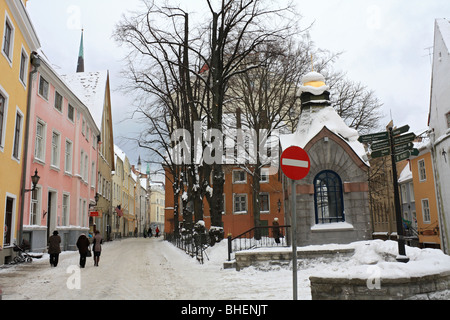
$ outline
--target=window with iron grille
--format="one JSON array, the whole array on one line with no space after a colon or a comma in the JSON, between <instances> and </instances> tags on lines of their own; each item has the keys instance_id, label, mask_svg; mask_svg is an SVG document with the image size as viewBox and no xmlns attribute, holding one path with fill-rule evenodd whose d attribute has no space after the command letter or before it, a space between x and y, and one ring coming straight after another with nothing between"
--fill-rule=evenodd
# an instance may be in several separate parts
<instances>
[{"instance_id":1,"label":"window with iron grille","mask_svg":"<svg viewBox=\"0 0 450 320\"><path fill-rule=\"evenodd\" d=\"M332 171L327 170L320 173L315 177L314 182L315 193L314 193L316 224L321 224L339 222L345 222L344 208L343 193L342 182L338 174Z\"/></svg>"}]
</instances>

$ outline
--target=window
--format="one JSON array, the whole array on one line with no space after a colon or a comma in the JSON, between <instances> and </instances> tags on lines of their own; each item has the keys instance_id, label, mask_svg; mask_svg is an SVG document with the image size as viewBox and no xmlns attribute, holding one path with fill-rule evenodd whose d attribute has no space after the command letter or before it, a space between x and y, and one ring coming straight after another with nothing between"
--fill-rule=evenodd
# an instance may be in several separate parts
<instances>
[{"instance_id":1,"label":"window","mask_svg":"<svg viewBox=\"0 0 450 320\"><path fill-rule=\"evenodd\" d=\"M48 100L49 88L49 83L41 76L40 75L39 88L39 95L46 100Z\"/></svg>"},{"instance_id":2,"label":"window","mask_svg":"<svg viewBox=\"0 0 450 320\"><path fill-rule=\"evenodd\" d=\"M427 223L431 222L430 212L429 203L428 199L423 199L421 200L422 204L422 208L423 220L426 224Z\"/></svg>"},{"instance_id":3,"label":"window","mask_svg":"<svg viewBox=\"0 0 450 320\"><path fill-rule=\"evenodd\" d=\"M95 178L96 176L95 171L96 167L95 166L95 162L92 162L91 167L91 187L94 188L95 188Z\"/></svg>"},{"instance_id":4,"label":"window","mask_svg":"<svg viewBox=\"0 0 450 320\"><path fill-rule=\"evenodd\" d=\"M35 158L40 160L43 161L45 160L44 153L45 155L45 123L38 119L36 127L35 145L35 149L34 154Z\"/></svg>"},{"instance_id":5,"label":"window","mask_svg":"<svg viewBox=\"0 0 450 320\"><path fill-rule=\"evenodd\" d=\"M261 193L260 196L260 212L263 213L270 213L270 198L268 193Z\"/></svg>"},{"instance_id":6,"label":"window","mask_svg":"<svg viewBox=\"0 0 450 320\"><path fill-rule=\"evenodd\" d=\"M55 91L55 101L54 105L55 109L56 109L60 112L62 112L63 104L63 98L59 93Z\"/></svg>"},{"instance_id":7,"label":"window","mask_svg":"<svg viewBox=\"0 0 450 320\"><path fill-rule=\"evenodd\" d=\"M68 226L69 224L70 205L70 196L67 194L63 194L62 211L62 225L64 226Z\"/></svg>"},{"instance_id":8,"label":"window","mask_svg":"<svg viewBox=\"0 0 450 320\"><path fill-rule=\"evenodd\" d=\"M450 113L449 111L446 115L447 127L448 128L450 128Z\"/></svg>"},{"instance_id":9,"label":"window","mask_svg":"<svg viewBox=\"0 0 450 320\"><path fill-rule=\"evenodd\" d=\"M74 108L73 106L69 104L68 107L68 119L73 122L74 122Z\"/></svg>"},{"instance_id":10,"label":"window","mask_svg":"<svg viewBox=\"0 0 450 320\"><path fill-rule=\"evenodd\" d=\"M336 173L332 171L323 171L316 176L314 180L314 187L315 191L314 196L316 220L316 224L321 224L345 221L344 210L342 181Z\"/></svg>"},{"instance_id":11,"label":"window","mask_svg":"<svg viewBox=\"0 0 450 320\"><path fill-rule=\"evenodd\" d=\"M233 173L233 183L246 183L246 172L243 170L234 170Z\"/></svg>"},{"instance_id":12,"label":"window","mask_svg":"<svg viewBox=\"0 0 450 320\"><path fill-rule=\"evenodd\" d=\"M40 206L41 190L39 187L35 187L37 188L32 192L31 206L30 219L30 225L40 225L40 216L39 218Z\"/></svg>"},{"instance_id":13,"label":"window","mask_svg":"<svg viewBox=\"0 0 450 320\"><path fill-rule=\"evenodd\" d=\"M426 174L425 163L424 159L422 159L418 161L419 179L421 181L425 181L426 179Z\"/></svg>"},{"instance_id":14,"label":"window","mask_svg":"<svg viewBox=\"0 0 450 320\"><path fill-rule=\"evenodd\" d=\"M84 165L85 166L84 171L84 175L83 180L86 182L88 182L89 168L89 164L88 155L86 152L85 156L85 160Z\"/></svg>"},{"instance_id":15,"label":"window","mask_svg":"<svg viewBox=\"0 0 450 320\"><path fill-rule=\"evenodd\" d=\"M261 169L261 172L260 183L269 183L269 169Z\"/></svg>"},{"instance_id":16,"label":"window","mask_svg":"<svg viewBox=\"0 0 450 320\"><path fill-rule=\"evenodd\" d=\"M86 122L84 118L82 120L82 133L84 137L86 135L85 130L86 132Z\"/></svg>"},{"instance_id":17,"label":"window","mask_svg":"<svg viewBox=\"0 0 450 320\"><path fill-rule=\"evenodd\" d=\"M245 194L235 194L234 197L234 213L237 214L243 214L247 213L247 195Z\"/></svg>"},{"instance_id":18,"label":"window","mask_svg":"<svg viewBox=\"0 0 450 320\"><path fill-rule=\"evenodd\" d=\"M19 73L19 78L22 83L26 86L27 80L26 76L27 78L28 60L28 56L26 52L22 49L21 55L21 59Z\"/></svg>"},{"instance_id":19,"label":"window","mask_svg":"<svg viewBox=\"0 0 450 320\"><path fill-rule=\"evenodd\" d=\"M60 134L56 132L53 132L52 137L52 148L51 165L57 168L59 168L60 147Z\"/></svg>"},{"instance_id":20,"label":"window","mask_svg":"<svg viewBox=\"0 0 450 320\"><path fill-rule=\"evenodd\" d=\"M3 145L4 135L4 128L6 116L6 99L0 92L0 147L4 146Z\"/></svg>"},{"instance_id":21,"label":"window","mask_svg":"<svg viewBox=\"0 0 450 320\"><path fill-rule=\"evenodd\" d=\"M407 197L406 184L402 184L401 187L401 193L402 203L405 204L407 203Z\"/></svg>"},{"instance_id":22,"label":"window","mask_svg":"<svg viewBox=\"0 0 450 320\"><path fill-rule=\"evenodd\" d=\"M84 178L84 152L85 151L81 150L80 163L79 174L82 179Z\"/></svg>"},{"instance_id":23,"label":"window","mask_svg":"<svg viewBox=\"0 0 450 320\"><path fill-rule=\"evenodd\" d=\"M17 160L21 159L20 158L21 139L22 125L23 116L17 112L16 117L16 121L14 135L13 155L13 157Z\"/></svg>"},{"instance_id":24,"label":"window","mask_svg":"<svg viewBox=\"0 0 450 320\"><path fill-rule=\"evenodd\" d=\"M66 173L72 173L72 162L73 146L72 142L70 140L66 140L65 151L65 165L64 169Z\"/></svg>"},{"instance_id":25,"label":"window","mask_svg":"<svg viewBox=\"0 0 450 320\"><path fill-rule=\"evenodd\" d=\"M8 58L9 62L12 62L12 58L14 34L14 30L13 26L8 17L7 15L5 25L3 40L3 46L2 50L4 55Z\"/></svg>"}]
</instances>

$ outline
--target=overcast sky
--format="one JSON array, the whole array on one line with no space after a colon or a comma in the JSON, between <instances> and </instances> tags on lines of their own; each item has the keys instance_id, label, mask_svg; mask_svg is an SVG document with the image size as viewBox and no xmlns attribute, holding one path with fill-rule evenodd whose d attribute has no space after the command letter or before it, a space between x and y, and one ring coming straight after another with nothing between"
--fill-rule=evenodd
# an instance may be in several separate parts
<instances>
[{"instance_id":1,"label":"overcast sky","mask_svg":"<svg viewBox=\"0 0 450 320\"><path fill-rule=\"evenodd\" d=\"M309 0L293 0L302 16L304 27L314 22L310 34L317 47L343 53L334 68L347 72L349 79L363 83L373 90L384 105L385 123L389 122L391 116L398 127L409 123L412 131L419 132L427 129L427 122L431 81L431 59L429 55L432 49L434 36L434 22L436 18L450 18L443 14L450 14L450 0ZM42 45L42 49L60 74L75 73L82 26L85 30L84 41L85 71L110 70L115 143L126 152L132 164L136 163L139 153L144 157L145 152L128 143L124 137L136 136L136 127L129 121L121 122L132 109L130 102L117 88L121 84L120 74L124 53L116 44L112 38L114 26L128 10L135 10L142 6L140 0L29 0L27 6ZM190 0L182 5L188 10L201 11L204 6L205 0ZM184 1L175 1L176 4Z\"/></svg>"}]
</instances>

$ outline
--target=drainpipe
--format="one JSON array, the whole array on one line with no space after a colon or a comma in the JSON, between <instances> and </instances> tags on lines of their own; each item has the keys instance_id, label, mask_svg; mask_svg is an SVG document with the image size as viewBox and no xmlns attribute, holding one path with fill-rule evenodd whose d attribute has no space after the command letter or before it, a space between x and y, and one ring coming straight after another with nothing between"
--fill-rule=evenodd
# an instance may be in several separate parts
<instances>
[{"instance_id":1,"label":"drainpipe","mask_svg":"<svg viewBox=\"0 0 450 320\"><path fill-rule=\"evenodd\" d=\"M20 222L19 229L19 241L18 245L21 246L23 239L23 226L24 212L25 194L28 162L28 151L29 141L30 125L31 101L33 81L33 76L38 70L41 64L41 60L36 52L31 53L31 63L34 69L29 73L28 88L27 108L26 115L27 119L26 122L24 146L22 173L21 190L20 189L21 195Z\"/></svg>"}]
</instances>

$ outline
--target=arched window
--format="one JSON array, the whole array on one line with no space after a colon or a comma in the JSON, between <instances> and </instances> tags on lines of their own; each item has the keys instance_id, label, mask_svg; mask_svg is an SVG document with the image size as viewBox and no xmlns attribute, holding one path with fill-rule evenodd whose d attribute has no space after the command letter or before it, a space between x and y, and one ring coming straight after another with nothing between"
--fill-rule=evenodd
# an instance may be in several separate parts
<instances>
[{"instance_id":1,"label":"arched window","mask_svg":"<svg viewBox=\"0 0 450 320\"><path fill-rule=\"evenodd\" d=\"M337 222L345 222L343 194L342 182L339 176L335 172L327 170L319 173L314 180L314 186L315 192L314 194L315 206L316 224L321 224Z\"/></svg>"}]
</instances>

